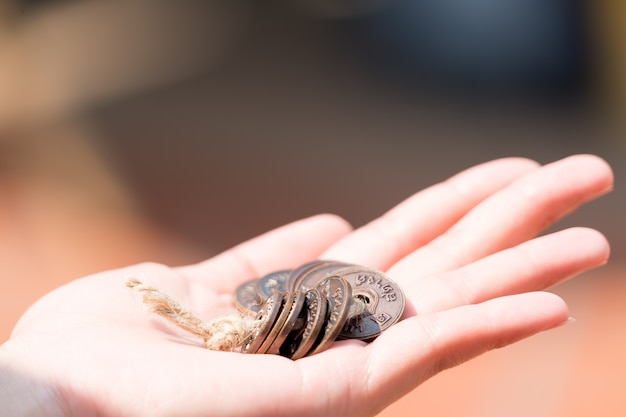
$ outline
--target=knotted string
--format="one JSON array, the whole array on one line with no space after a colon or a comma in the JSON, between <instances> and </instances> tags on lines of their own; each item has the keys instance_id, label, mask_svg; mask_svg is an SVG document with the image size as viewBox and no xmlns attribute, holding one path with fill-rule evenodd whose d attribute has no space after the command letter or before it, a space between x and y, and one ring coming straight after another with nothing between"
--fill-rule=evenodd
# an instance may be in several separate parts
<instances>
[{"instance_id":1,"label":"knotted string","mask_svg":"<svg viewBox=\"0 0 626 417\"><path fill-rule=\"evenodd\" d=\"M211 350L240 352L244 346L250 343L263 321L234 314L214 318L206 322L201 320L192 313L184 308L175 300L160 290L144 283L135 278L130 278L125 283L126 287L136 292L141 293L144 307L147 311L161 316L181 328L203 339L205 347ZM366 303L359 297L353 296L348 318L356 317L364 313L366 309Z\"/></svg>"}]
</instances>

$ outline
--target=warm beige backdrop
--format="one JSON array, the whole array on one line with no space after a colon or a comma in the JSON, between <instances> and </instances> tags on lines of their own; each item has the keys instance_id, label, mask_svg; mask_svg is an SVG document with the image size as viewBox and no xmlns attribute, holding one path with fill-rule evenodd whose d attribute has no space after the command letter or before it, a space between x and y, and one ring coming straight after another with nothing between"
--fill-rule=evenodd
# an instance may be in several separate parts
<instances>
[{"instance_id":1,"label":"warm beige backdrop","mask_svg":"<svg viewBox=\"0 0 626 417\"><path fill-rule=\"evenodd\" d=\"M6 340L14 323L33 300L66 281L97 271L146 260L178 264L202 260L239 241L296 218L324 211L337 212L358 226L415 191L471 165L500 156L520 155L546 162L577 152L594 152L606 158L616 170L616 192L579 211L558 226L587 225L603 231L614 245L610 265L556 289L569 303L576 323L484 356L434 378L384 412L385 416L423 415L452 416L620 416L626 414L626 377L625 228L623 217L626 194L620 187L626 177L623 133L620 129L626 70L618 16L626 16L621 2L599 1L592 17L599 23L592 35L598 52L593 93L576 102L491 105L454 102L421 95L381 79L342 44L333 22L269 7L255 9L251 2L171 2L151 0L113 6L106 2L66 2L57 7L30 9L17 14L5 4L0 11L0 248L0 341Z\"/></svg>"}]
</instances>

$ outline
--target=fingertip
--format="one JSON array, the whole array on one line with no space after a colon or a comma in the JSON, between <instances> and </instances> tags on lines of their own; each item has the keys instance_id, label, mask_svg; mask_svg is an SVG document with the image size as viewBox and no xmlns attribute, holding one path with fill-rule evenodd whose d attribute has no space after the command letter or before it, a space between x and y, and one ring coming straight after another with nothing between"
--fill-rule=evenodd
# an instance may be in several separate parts
<instances>
[{"instance_id":1,"label":"fingertip","mask_svg":"<svg viewBox=\"0 0 626 417\"><path fill-rule=\"evenodd\" d=\"M564 232L570 234L570 241L574 243L578 242L579 245L584 245L586 252L595 259L595 266L606 264L610 256L611 250L610 243L604 234L595 229L587 227L573 227L564 231Z\"/></svg>"},{"instance_id":2,"label":"fingertip","mask_svg":"<svg viewBox=\"0 0 626 417\"><path fill-rule=\"evenodd\" d=\"M467 198L471 198L477 194L477 190L487 189L492 193L504 187L522 177L538 169L540 166L537 162L530 159L519 157L506 157L489 161L466 169L448 179L445 183L453 186L457 193Z\"/></svg>"},{"instance_id":3,"label":"fingertip","mask_svg":"<svg viewBox=\"0 0 626 417\"><path fill-rule=\"evenodd\" d=\"M340 234L345 235L353 231L353 227L347 220L340 216L335 214L329 213L322 213L310 217L305 219L304 220L331 228L335 230Z\"/></svg>"},{"instance_id":4,"label":"fingertip","mask_svg":"<svg viewBox=\"0 0 626 417\"><path fill-rule=\"evenodd\" d=\"M539 168L540 164L532 159L521 157L505 157L497 159L490 160L466 169L451 177L452 182L469 178L478 177L477 180L484 180L483 176L489 178L504 176L512 179L520 176Z\"/></svg>"},{"instance_id":5,"label":"fingertip","mask_svg":"<svg viewBox=\"0 0 626 417\"><path fill-rule=\"evenodd\" d=\"M492 161L497 164L502 164L513 165L517 166L521 168L532 169L540 167L540 163L532 159L524 157L504 157Z\"/></svg>"},{"instance_id":6,"label":"fingertip","mask_svg":"<svg viewBox=\"0 0 626 417\"><path fill-rule=\"evenodd\" d=\"M593 154L584 153L582 154L576 154L563 158L564 161L574 161L591 166L597 167L597 169L604 171L608 173L612 173L612 169L609 163L603 158L597 155Z\"/></svg>"},{"instance_id":7,"label":"fingertip","mask_svg":"<svg viewBox=\"0 0 626 417\"><path fill-rule=\"evenodd\" d=\"M599 194L603 194L613 189L614 177L613 169L607 161L598 155L590 154L578 154L567 157L562 160L563 162L577 165L576 169L585 173L589 177L597 178L598 184Z\"/></svg>"},{"instance_id":8,"label":"fingertip","mask_svg":"<svg viewBox=\"0 0 626 417\"><path fill-rule=\"evenodd\" d=\"M522 170L531 170L540 167L540 163L532 159L524 157L512 156L507 157L503 157L491 160L475 166L474 168L489 166L506 166L512 168L516 168Z\"/></svg>"},{"instance_id":9,"label":"fingertip","mask_svg":"<svg viewBox=\"0 0 626 417\"><path fill-rule=\"evenodd\" d=\"M535 310L534 315L536 321L537 319L537 331L542 330L540 325L541 321L545 324L543 330L548 330L559 327L567 322L570 316L570 310L565 300L556 294L544 291L540 291L538 292L530 293L526 294L529 298L532 297L533 303L529 306Z\"/></svg>"}]
</instances>

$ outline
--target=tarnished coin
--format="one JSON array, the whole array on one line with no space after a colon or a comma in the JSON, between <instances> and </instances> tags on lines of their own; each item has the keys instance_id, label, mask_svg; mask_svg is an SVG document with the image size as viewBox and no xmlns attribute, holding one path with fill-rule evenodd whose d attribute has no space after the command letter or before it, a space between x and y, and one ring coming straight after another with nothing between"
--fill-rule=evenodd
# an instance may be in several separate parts
<instances>
[{"instance_id":1,"label":"tarnished coin","mask_svg":"<svg viewBox=\"0 0 626 417\"><path fill-rule=\"evenodd\" d=\"M320 333L313 346L307 355L312 355L326 350L338 336L342 329L347 319L352 299L352 292L349 284L343 279L333 276L326 279L319 283L317 288L321 293L323 298L327 299L327 313L324 327Z\"/></svg>"},{"instance_id":2,"label":"tarnished coin","mask_svg":"<svg viewBox=\"0 0 626 417\"><path fill-rule=\"evenodd\" d=\"M259 291L257 284L257 280L253 280L245 282L237 287L234 294L234 302L235 306L242 315L249 316L254 316L260 311L266 298Z\"/></svg>"},{"instance_id":3,"label":"tarnished coin","mask_svg":"<svg viewBox=\"0 0 626 417\"><path fill-rule=\"evenodd\" d=\"M336 272L348 267L355 266L353 265L335 261L322 261L322 262L309 268L304 271L294 280L295 289L305 290L316 287L321 282L325 279L331 276L334 276Z\"/></svg>"},{"instance_id":4,"label":"tarnished coin","mask_svg":"<svg viewBox=\"0 0 626 417\"><path fill-rule=\"evenodd\" d=\"M270 347L278 335L283 326L287 319L291 310L291 307L295 298L295 293L291 292L283 295L281 306L276 319L269 333L259 348L257 353L262 354L268 353Z\"/></svg>"},{"instance_id":5,"label":"tarnished coin","mask_svg":"<svg viewBox=\"0 0 626 417\"><path fill-rule=\"evenodd\" d=\"M337 272L337 275L348 282L352 289L352 296L362 300L365 304L366 311L362 314L347 320L339 336L342 339L354 339L367 340L375 337L395 323L401 318L405 307L405 297L400 287L392 279L382 272L376 270L360 267L353 267Z\"/></svg>"},{"instance_id":6,"label":"tarnished coin","mask_svg":"<svg viewBox=\"0 0 626 417\"><path fill-rule=\"evenodd\" d=\"M287 293L286 281L291 271L289 270L284 270L280 271L273 272L264 276L257 281L258 290L263 298L267 298L274 291L278 291L283 293Z\"/></svg>"},{"instance_id":7,"label":"tarnished coin","mask_svg":"<svg viewBox=\"0 0 626 417\"><path fill-rule=\"evenodd\" d=\"M317 261L312 261L304 264L291 271L287 279L286 285L287 287L287 291L294 291L298 289L296 283L301 275L307 270L312 268L325 262L321 260L315 260Z\"/></svg>"},{"instance_id":8,"label":"tarnished coin","mask_svg":"<svg viewBox=\"0 0 626 417\"><path fill-rule=\"evenodd\" d=\"M317 338L323 328L326 318L327 302L319 290L314 288L308 290L305 294L305 305L303 310L306 314L306 321L303 330L294 334L291 334L281 348L281 354L295 360L299 359L307 355Z\"/></svg>"},{"instance_id":9,"label":"tarnished coin","mask_svg":"<svg viewBox=\"0 0 626 417\"><path fill-rule=\"evenodd\" d=\"M288 336L294 329L298 322L303 309L305 298L305 293L301 291L298 291L294 293L294 298L290 308L284 307L281 315L286 314L287 317L278 332L276 337L268 349L266 353L271 354L279 354L281 347L285 342ZM280 321L280 318L276 321Z\"/></svg>"},{"instance_id":10,"label":"tarnished coin","mask_svg":"<svg viewBox=\"0 0 626 417\"><path fill-rule=\"evenodd\" d=\"M242 284L236 290L234 296L235 305L242 315L255 317L258 327L242 349L243 352L280 354L294 360L326 350L335 339L350 339L371 340L398 321L402 316L405 306L405 297L400 287L383 272L362 266L333 261L317 260L303 265L293 270L284 270L273 272L262 277ZM362 306L360 313L350 311L351 306L355 307Z\"/></svg>"},{"instance_id":11,"label":"tarnished coin","mask_svg":"<svg viewBox=\"0 0 626 417\"><path fill-rule=\"evenodd\" d=\"M254 319L261 322L260 324L249 342L242 348L242 352L247 353L258 353L258 350L263 343L267 338L271 330L275 323L279 313L283 297L281 293L275 292L268 297Z\"/></svg>"}]
</instances>

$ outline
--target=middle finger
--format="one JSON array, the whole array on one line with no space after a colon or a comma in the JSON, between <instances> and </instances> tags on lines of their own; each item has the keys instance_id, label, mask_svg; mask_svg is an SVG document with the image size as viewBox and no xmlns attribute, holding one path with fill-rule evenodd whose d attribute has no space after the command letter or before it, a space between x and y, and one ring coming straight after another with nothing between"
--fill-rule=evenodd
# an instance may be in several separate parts
<instances>
[{"instance_id":1,"label":"middle finger","mask_svg":"<svg viewBox=\"0 0 626 417\"><path fill-rule=\"evenodd\" d=\"M531 238L555 221L584 203L608 191L612 185L612 174L609 166L602 159L588 155L578 155L549 164L519 179L507 187L483 201L443 234L402 259L391 267L388 272L402 283L422 279L434 274L452 270L509 247L514 246Z\"/></svg>"},{"instance_id":2,"label":"middle finger","mask_svg":"<svg viewBox=\"0 0 626 417\"><path fill-rule=\"evenodd\" d=\"M458 269L407 283L403 287L410 302L404 315L408 316L445 310L463 305L480 303L498 297L527 292L543 290L573 276L606 263L610 251L608 243L602 234L592 229L584 228L572 228L534 239L484 258Z\"/></svg>"}]
</instances>

